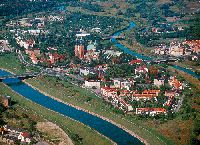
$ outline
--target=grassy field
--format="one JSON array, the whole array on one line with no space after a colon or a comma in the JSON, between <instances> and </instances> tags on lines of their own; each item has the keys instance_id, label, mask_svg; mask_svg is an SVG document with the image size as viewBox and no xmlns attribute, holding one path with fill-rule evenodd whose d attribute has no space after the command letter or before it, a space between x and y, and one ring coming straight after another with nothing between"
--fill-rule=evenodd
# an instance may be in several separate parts
<instances>
[{"instance_id":1,"label":"grassy field","mask_svg":"<svg viewBox=\"0 0 200 145\"><path fill-rule=\"evenodd\" d=\"M146 140L151 144L163 144L164 142L167 144L173 144L168 140L163 137L163 136L156 132L153 128L151 129L143 125L143 121L138 119L136 116L128 115L124 115L120 113L119 113L110 105L104 102L89 91L73 85L67 82L61 81L55 78L51 77L41 77L39 78L35 78L27 80L26 81L35 87L44 92L45 92L50 95L62 100L67 103L77 106L95 113L105 117L112 120L117 123L122 125L135 133Z\"/></svg>"},{"instance_id":2,"label":"grassy field","mask_svg":"<svg viewBox=\"0 0 200 145\"><path fill-rule=\"evenodd\" d=\"M6 54L0 54L0 68L4 68L10 70L10 71L16 73L14 74L19 74L24 72L26 71L22 64L20 62L18 58L17 54L13 53L10 53Z\"/></svg>"},{"instance_id":3,"label":"grassy field","mask_svg":"<svg viewBox=\"0 0 200 145\"><path fill-rule=\"evenodd\" d=\"M112 144L112 142L104 137L102 136L94 130L76 121L69 118L63 116L55 112L51 111L26 99L14 92L8 87L2 83L0 83L0 91L2 94L6 94L12 96L12 99L17 102L26 109L26 108L31 110L41 117L50 121L56 124L62 128L76 144L82 144L101 145L108 145Z\"/></svg>"},{"instance_id":4,"label":"grassy field","mask_svg":"<svg viewBox=\"0 0 200 145\"><path fill-rule=\"evenodd\" d=\"M187 60L183 62L173 62L172 64L180 66L180 67L189 68L193 71L196 72L194 71L199 71L200 73L200 67L199 62L189 61Z\"/></svg>"}]
</instances>

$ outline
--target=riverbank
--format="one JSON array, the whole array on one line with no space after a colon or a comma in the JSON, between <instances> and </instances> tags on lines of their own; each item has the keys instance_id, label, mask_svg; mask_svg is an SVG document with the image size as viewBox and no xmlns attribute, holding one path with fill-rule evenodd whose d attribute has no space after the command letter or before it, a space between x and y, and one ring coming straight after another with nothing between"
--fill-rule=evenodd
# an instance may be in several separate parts
<instances>
[{"instance_id":1,"label":"riverbank","mask_svg":"<svg viewBox=\"0 0 200 145\"><path fill-rule=\"evenodd\" d=\"M147 145L149 145L149 143L147 143L147 141L136 134L132 131L129 130L123 126L119 124L118 124L112 120L111 120L107 118L97 114L85 109L79 107L68 103L63 101L62 100L55 97L51 95L46 93L47 92L44 92L41 90L35 87L26 81L22 81L24 82L31 87L43 94L50 97L55 100L59 102L61 102L67 105L82 111L86 112L90 114L98 117L115 125L120 128L124 130L133 136L137 138L143 143Z\"/></svg>"},{"instance_id":2,"label":"riverbank","mask_svg":"<svg viewBox=\"0 0 200 145\"><path fill-rule=\"evenodd\" d=\"M147 126L145 126L145 121L140 119L136 116L130 115L125 115L121 113L117 112L115 112L116 109L102 100L102 99L97 97L93 94L90 92L86 90L70 84L68 82L60 81L53 77L42 77L38 78L35 78L27 80L30 83L44 92L53 96L61 100L70 104L73 104L74 106L78 106L85 109L95 113L105 117L110 119L108 120L112 120L118 124L119 124L132 131L139 136L141 136L150 144L162 145L165 144L170 144L172 143L157 132L155 132L154 128L150 128ZM89 97L90 102L87 102L87 101Z\"/></svg>"},{"instance_id":3,"label":"riverbank","mask_svg":"<svg viewBox=\"0 0 200 145\"><path fill-rule=\"evenodd\" d=\"M70 86L67 86L65 84L65 88L60 89L62 90L57 89L56 85L55 85L50 81L52 85L53 85L55 89L51 90L51 84L49 87L49 84L41 84L41 78L35 80L38 84L31 83L38 87L44 92L49 92L44 94L47 94L49 97L49 93L51 94L53 93L52 97L53 96L55 96L61 100L63 100L65 102L69 100L70 103L71 104L73 102L77 105L72 105L75 106L82 106L78 108L80 109L84 108L85 111L90 110L89 113L94 112L95 112L94 116L98 116L98 114L101 114L100 117L105 120L110 121L115 120L113 123L117 121L117 126L118 126L125 129L128 128L127 132L138 138L143 142L147 144L147 142L150 144L167 144L164 142L168 142L170 145L169 141L164 138L150 128L147 128L143 126L143 120L142 122L138 120L133 116L132 117L128 115L129 116L125 116L122 114L116 114L111 106L107 106L106 104L102 102L102 99L95 97L93 98L96 98L93 103L94 103L96 107L94 108L94 106L89 106L92 104L86 104L83 102L77 100L76 103L73 100L75 98L69 98L65 95L61 95L64 96L60 98L61 94L66 94L70 95L70 93L67 93L66 87L68 88ZM81 93L85 94L88 96L92 97L91 94L87 94L90 92L84 90L80 88ZM75 86L71 85L68 91L73 92L74 87L76 88ZM104 108L102 112L101 110L101 113L95 109L95 108L99 108L98 110L102 108ZM84 97L82 96L78 96L80 95L76 96L80 99ZM46 85L47 89L42 89L40 88L45 88ZM140 138L140 136L144 137L145 138ZM56 78L52 78L51 76L51 78L56 80ZM105 118L101 117L104 116L105 116ZM139 122L140 122L140 124L136 123ZM71 87L73 88L71 91ZM64 100L65 99L69 99L68 100ZM98 105L96 104L98 101ZM72 100L72 101L71 103L70 100ZM35 79L30 79L33 80L34 80ZM31 81L29 80L28 80L29 82ZM57 83L58 85L60 84L58 83ZM65 92L62 91L64 90Z\"/></svg>"},{"instance_id":4,"label":"riverbank","mask_svg":"<svg viewBox=\"0 0 200 145\"><path fill-rule=\"evenodd\" d=\"M74 144L67 134L57 125L54 123L48 121L45 121L41 122L37 122L36 127L39 131L43 133L48 135L49 140L59 140L59 141L58 145L74 145Z\"/></svg>"},{"instance_id":5,"label":"riverbank","mask_svg":"<svg viewBox=\"0 0 200 145\"><path fill-rule=\"evenodd\" d=\"M20 104L25 109L29 109L31 110L36 114L43 118L56 124L64 130L75 143L76 144L91 144L89 143L101 145L104 144L106 145L115 144L114 142L107 138L106 138L98 133L98 132L85 125L84 124L65 116L49 109L45 108L42 106L33 102L26 98L25 98L18 93L14 91L5 84L0 82L0 91L3 93L8 95L12 97L12 100Z\"/></svg>"}]
</instances>

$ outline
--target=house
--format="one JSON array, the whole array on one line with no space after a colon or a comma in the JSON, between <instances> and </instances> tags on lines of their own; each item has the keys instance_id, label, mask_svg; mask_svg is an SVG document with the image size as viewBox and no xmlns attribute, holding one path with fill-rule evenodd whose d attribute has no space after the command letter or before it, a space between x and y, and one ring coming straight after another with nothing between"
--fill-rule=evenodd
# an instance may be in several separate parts
<instances>
[{"instance_id":1,"label":"house","mask_svg":"<svg viewBox=\"0 0 200 145\"><path fill-rule=\"evenodd\" d=\"M154 116L158 114L164 113L165 115L167 113L166 109L162 108L136 108L136 114L146 114L147 115Z\"/></svg>"},{"instance_id":2,"label":"house","mask_svg":"<svg viewBox=\"0 0 200 145\"><path fill-rule=\"evenodd\" d=\"M148 100L158 97L158 95L160 91L161 90L144 90L141 94L133 93L132 98L132 100L137 100L138 101L142 99L144 100Z\"/></svg>"},{"instance_id":3,"label":"house","mask_svg":"<svg viewBox=\"0 0 200 145\"><path fill-rule=\"evenodd\" d=\"M34 47L35 43L35 41L30 39L31 40L24 41L20 39L22 38L19 37L17 38L16 39L17 43L21 46L19 47L24 47L25 49L32 48Z\"/></svg>"},{"instance_id":4,"label":"house","mask_svg":"<svg viewBox=\"0 0 200 145\"><path fill-rule=\"evenodd\" d=\"M94 87L98 89L100 89L101 85L100 87L101 82L98 80L85 80L85 87L88 88L94 88Z\"/></svg>"},{"instance_id":5,"label":"house","mask_svg":"<svg viewBox=\"0 0 200 145\"><path fill-rule=\"evenodd\" d=\"M133 107L124 100L117 96L113 96L108 98L110 99L107 101L110 101L112 105L126 112L128 112L133 111Z\"/></svg>"},{"instance_id":6,"label":"house","mask_svg":"<svg viewBox=\"0 0 200 145\"><path fill-rule=\"evenodd\" d=\"M101 94L106 98L112 96L110 97L114 96L117 96L117 89L115 88L106 87L102 87L101 90Z\"/></svg>"},{"instance_id":7,"label":"house","mask_svg":"<svg viewBox=\"0 0 200 145\"><path fill-rule=\"evenodd\" d=\"M166 44L161 44L154 49L155 54L162 55L168 54L168 49Z\"/></svg>"},{"instance_id":8,"label":"house","mask_svg":"<svg viewBox=\"0 0 200 145\"><path fill-rule=\"evenodd\" d=\"M135 81L131 80L127 80L120 78L114 78L113 80L114 86L115 88L126 89L126 90L130 90L131 86L133 86Z\"/></svg>"},{"instance_id":9,"label":"house","mask_svg":"<svg viewBox=\"0 0 200 145\"><path fill-rule=\"evenodd\" d=\"M35 53L33 52L35 51L30 51L29 54L31 60L33 64L38 64L39 60L37 58Z\"/></svg>"},{"instance_id":10,"label":"house","mask_svg":"<svg viewBox=\"0 0 200 145\"><path fill-rule=\"evenodd\" d=\"M40 48L31 48L33 49L28 48L30 49L25 49L25 53L29 55L32 55L30 54L34 52L36 56L40 55Z\"/></svg>"},{"instance_id":11,"label":"house","mask_svg":"<svg viewBox=\"0 0 200 145\"><path fill-rule=\"evenodd\" d=\"M185 44L189 45L190 49L191 47L192 52L197 54L200 53L200 40L187 40L182 43Z\"/></svg>"},{"instance_id":12,"label":"house","mask_svg":"<svg viewBox=\"0 0 200 145\"><path fill-rule=\"evenodd\" d=\"M54 64L58 61L63 61L64 59L64 55L60 55L57 53L49 53L49 60L51 64Z\"/></svg>"},{"instance_id":13,"label":"house","mask_svg":"<svg viewBox=\"0 0 200 145\"><path fill-rule=\"evenodd\" d=\"M135 74L141 73L145 73L144 74L148 73L148 67L147 69L146 65L142 65L144 66L139 66L139 67L135 69Z\"/></svg>"},{"instance_id":14,"label":"house","mask_svg":"<svg viewBox=\"0 0 200 145\"><path fill-rule=\"evenodd\" d=\"M173 56L181 56L185 55L185 51L186 49L184 45L182 43L178 42L171 42L170 45L169 50L169 54Z\"/></svg>"},{"instance_id":15,"label":"house","mask_svg":"<svg viewBox=\"0 0 200 145\"><path fill-rule=\"evenodd\" d=\"M118 104L119 109L123 110L128 112L133 111L133 107L125 101L123 99L119 98L118 97L119 101L119 106Z\"/></svg>"},{"instance_id":16,"label":"house","mask_svg":"<svg viewBox=\"0 0 200 145\"><path fill-rule=\"evenodd\" d=\"M157 96L155 96L151 94L133 94L132 97L132 101L135 100L137 101L142 100L150 100L156 97Z\"/></svg>"},{"instance_id":17,"label":"house","mask_svg":"<svg viewBox=\"0 0 200 145\"><path fill-rule=\"evenodd\" d=\"M179 90L183 90L183 86L181 82L177 79L176 80L176 76L170 77L170 80L168 81L169 85L173 87L174 89Z\"/></svg>"},{"instance_id":18,"label":"house","mask_svg":"<svg viewBox=\"0 0 200 145\"><path fill-rule=\"evenodd\" d=\"M24 45L24 48L27 49L30 47L33 48L35 44L35 41L33 40L27 40Z\"/></svg>"},{"instance_id":19,"label":"house","mask_svg":"<svg viewBox=\"0 0 200 145\"><path fill-rule=\"evenodd\" d=\"M21 142L31 143L31 141L30 134L26 132L21 132L18 137L19 140L21 140Z\"/></svg>"},{"instance_id":20,"label":"house","mask_svg":"<svg viewBox=\"0 0 200 145\"><path fill-rule=\"evenodd\" d=\"M133 93L133 91L127 90L122 90L118 91L120 92L119 96L122 97L131 97Z\"/></svg>"},{"instance_id":21,"label":"house","mask_svg":"<svg viewBox=\"0 0 200 145\"><path fill-rule=\"evenodd\" d=\"M164 81L166 80L162 79L154 79L154 85L158 87L159 89L160 87L160 86L164 85Z\"/></svg>"},{"instance_id":22,"label":"house","mask_svg":"<svg viewBox=\"0 0 200 145\"><path fill-rule=\"evenodd\" d=\"M129 93L125 91L124 91L119 94L122 94L118 96L118 92L121 92L119 91L115 88L106 87L102 87L101 89L101 93L106 101L111 102L112 105L119 108L120 109L126 112L132 111L133 109L134 108L123 99L119 96L124 95L128 95L125 93Z\"/></svg>"},{"instance_id":23,"label":"house","mask_svg":"<svg viewBox=\"0 0 200 145\"><path fill-rule=\"evenodd\" d=\"M151 94L155 96L159 96L158 95L160 91L161 90L145 90L141 93L144 94Z\"/></svg>"},{"instance_id":24,"label":"house","mask_svg":"<svg viewBox=\"0 0 200 145\"><path fill-rule=\"evenodd\" d=\"M11 106L11 97L9 96L3 95L2 98L3 105L6 109L7 108Z\"/></svg>"},{"instance_id":25,"label":"house","mask_svg":"<svg viewBox=\"0 0 200 145\"><path fill-rule=\"evenodd\" d=\"M101 64L103 65L99 65L95 66L95 69L98 70L106 71L108 69L108 65L106 64Z\"/></svg>"},{"instance_id":26,"label":"house","mask_svg":"<svg viewBox=\"0 0 200 145\"><path fill-rule=\"evenodd\" d=\"M134 60L133 60L129 62L130 65L139 64L143 63L142 62L142 60L138 59Z\"/></svg>"}]
</instances>

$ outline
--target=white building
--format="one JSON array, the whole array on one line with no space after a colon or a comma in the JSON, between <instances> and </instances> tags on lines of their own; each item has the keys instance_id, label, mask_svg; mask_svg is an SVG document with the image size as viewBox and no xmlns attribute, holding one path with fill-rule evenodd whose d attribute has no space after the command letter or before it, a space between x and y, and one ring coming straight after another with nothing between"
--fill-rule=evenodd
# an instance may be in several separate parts
<instances>
[{"instance_id":1,"label":"white building","mask_svg":"<svg viewBox=\"0 0 200 145\"><path fill-rule=\"evenodd\" d=\"M30 142L31 144L31 141L29 133L25 132L21 132L18 137L19 140L21 140L21 142L25 142L29 144Z\"/></svg>"},{"instance_id":2,"label":"white building","mask_svg":"<svg viewBox=\"0 0 200 145\"><path fill-rule=\"evenodd\" d=\"M158 87L158 88L163 85L164 85L164 79L154 79L154 85Z\"/></svg>"},{"instance_id":3,"label":"white building","mask_svg":"<svg viewBox=\"0 0 200 145\"><path fill-rule=\"evenodd\" d=\"M123 89L130 90L131 86L135 85L134 84L134 81L127 80L120 78L115 78L113 79L114 87L117 88Z\"/></svg>"},{"instance_id":4,"label":"white building","mask_svg":"<svg viewBox=\"0 0 200 145\"><path fill-rule=\"evenodd\" d=\"M100 89L101 85L100 87L100 81L96 80L86 80L85 83L85 87L87 88L91 88L96 87L94 88Z\"/></svg>"}]
</instances>

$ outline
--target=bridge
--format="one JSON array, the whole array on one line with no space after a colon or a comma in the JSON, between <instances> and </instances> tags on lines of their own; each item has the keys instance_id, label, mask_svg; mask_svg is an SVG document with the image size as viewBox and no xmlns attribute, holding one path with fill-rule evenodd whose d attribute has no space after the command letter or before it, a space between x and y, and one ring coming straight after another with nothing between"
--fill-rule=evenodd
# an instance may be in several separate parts
<instances>
[{"instance_id":1,"label":"bridge","mask_svg":"<svg viewBox=\"0 0 200 145\"><path fill-rule=\"evenodd\" d=\"M0 81L5 80L3 79L16 78L23 79L28 78L35 77L39 75L41 73L27 73L23 74L17 75L12 75L2 76L0 77Z\"/></svg>"},{"instance_id":2,"label":"bridge","mask_svg":"<svg viewBox=\"0 0 200 145\"><path fill-rule=\"evenodd\" d=\"M125 36L109 36L105 37L102 37L102 40L106 40L114 38L117 39L125 39Z\"/></svg>"},{"instance_id":3,"label":"bridge","mask_svg":"<svg viewBox=\"0 0 200 145\"><path fill-rule=\"evenodd\" d=\"M179 60L178 58L169 58L163 59L165 58L161 59L149 60L143 60L146 62L150 62L159 64L160 63L164 63L175 62Z\"/></svg>"}]
</instances>

